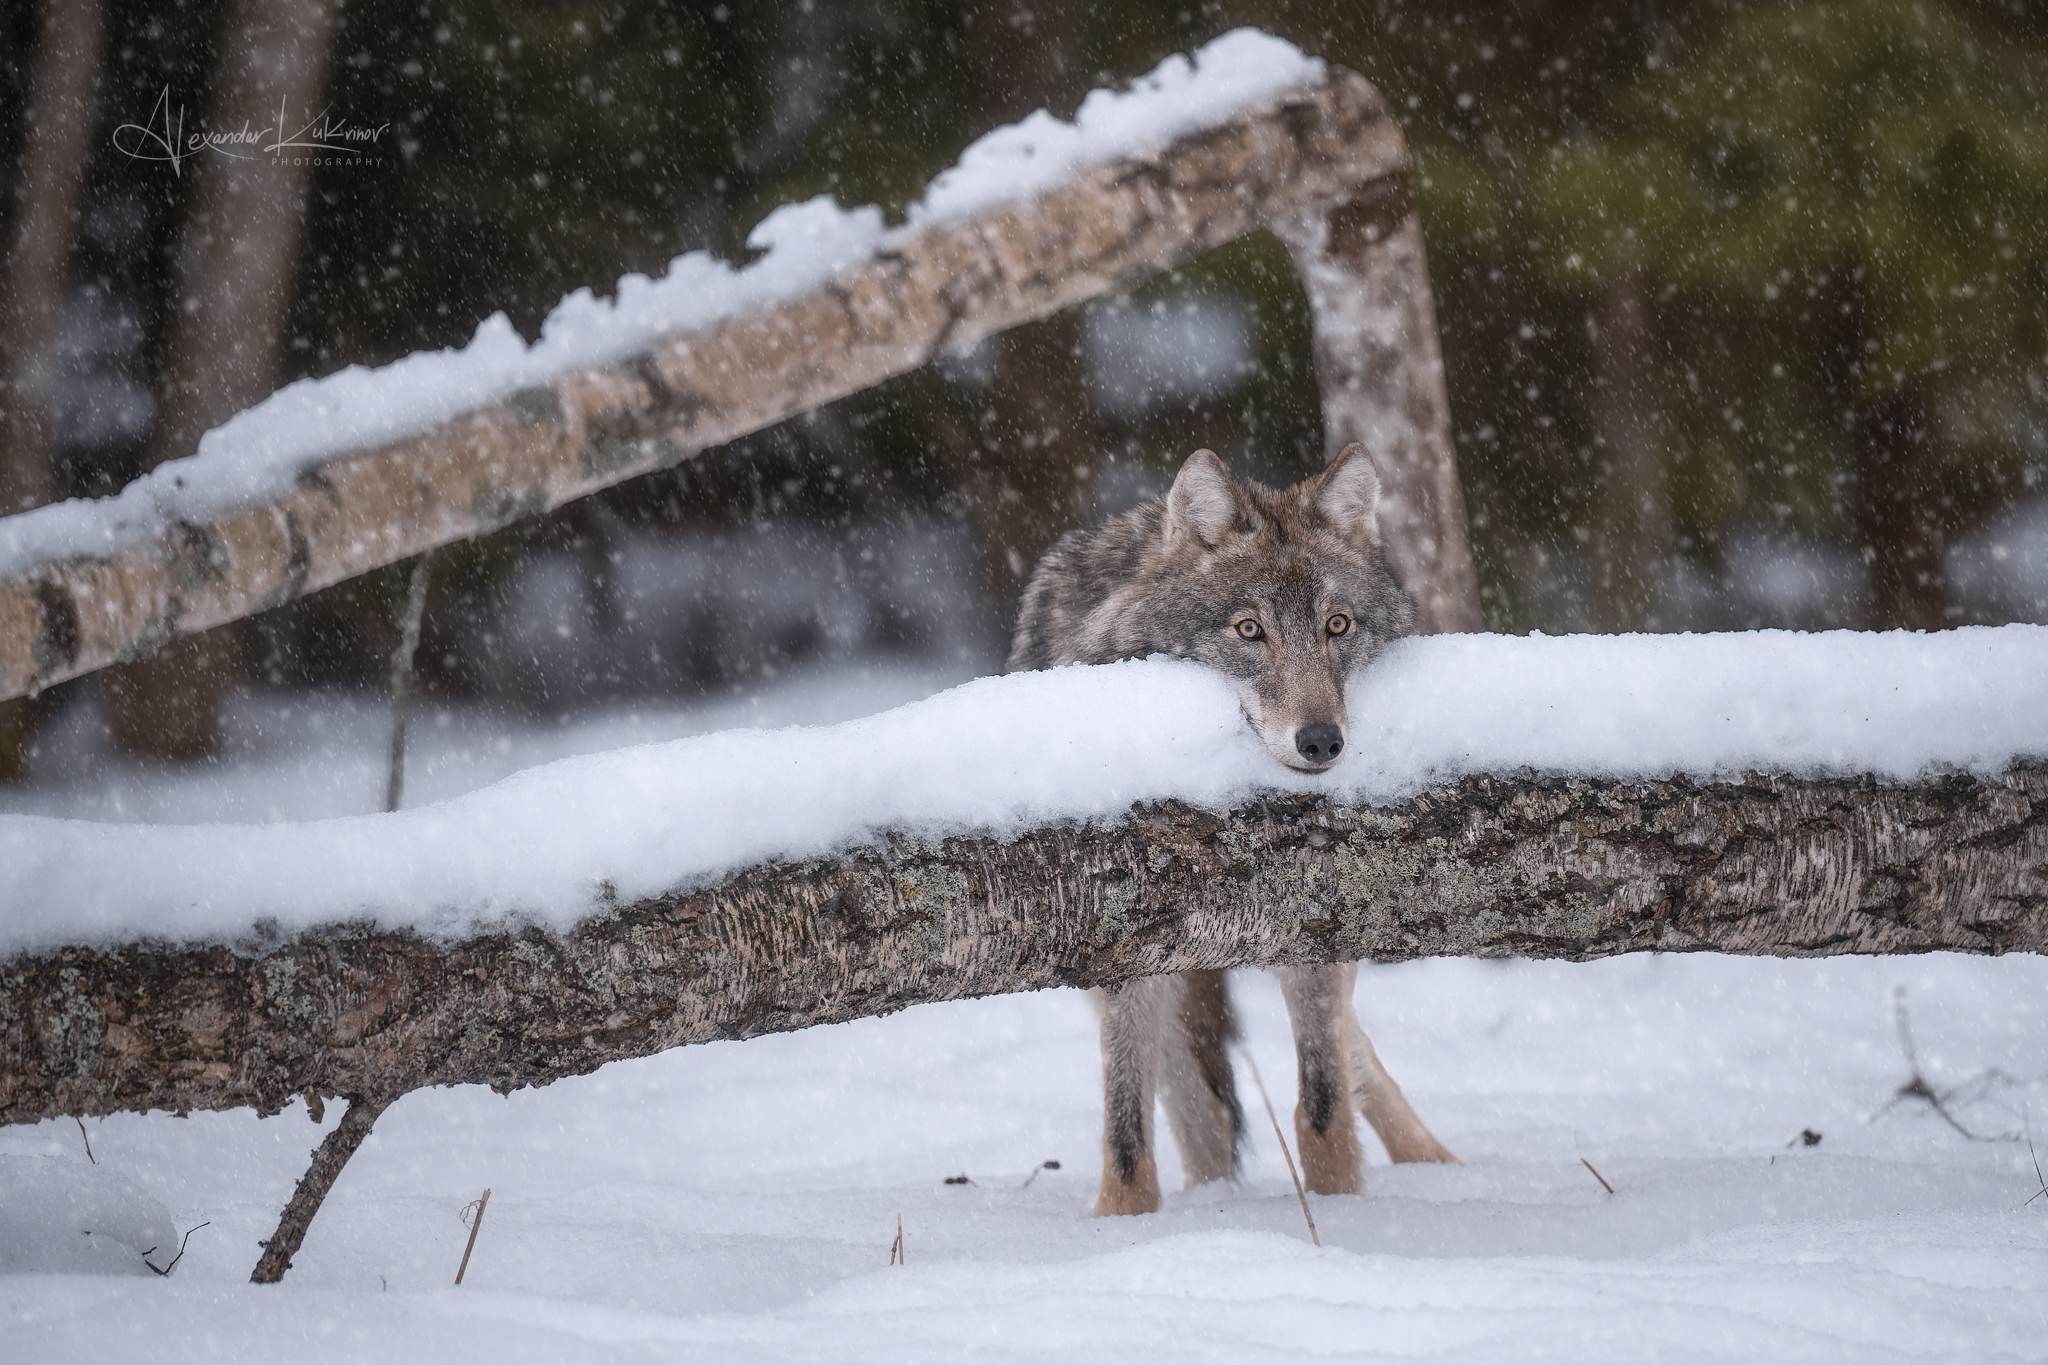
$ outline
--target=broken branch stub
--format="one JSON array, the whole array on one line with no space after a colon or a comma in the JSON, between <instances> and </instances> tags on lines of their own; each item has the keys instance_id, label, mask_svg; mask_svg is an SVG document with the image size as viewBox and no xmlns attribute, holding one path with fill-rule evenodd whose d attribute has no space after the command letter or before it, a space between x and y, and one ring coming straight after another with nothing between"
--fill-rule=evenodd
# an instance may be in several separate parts
<instances>
[{"instance_id":1,"label":"broken branch stub","mask_svg":"<svg viewBox=\"0 0 2048 1365\"><path fill-rule=\"evenodd\" d=\"M394 443L321 461L276 500L202 521L179 521L126 548L42 562L0 582L0 699L25 694L417 554L540 513L910 371L945 352L1133 283L1265 225L1281 229L1303 263L1317 320L1318 367L1332 446L1363 438L1386 462L1397 567L1423 588L1425 621L1457 629L1478 620L1419 233L1401 185L1409 164L1405 140L1384 101L1362 77L1333 67L1329 77L1178 140L1155 155L1113 162L1027 202L913 235L833 285L601 370L577 372ZM1352 219L1403 205L1387 235ZM1309 243L1312 223L1331 224L1328 249Z\"/></svg>"},{"instance_id":2,"label":"broken branch stub","mask_svg":"<svg viewBox=\"0 0 2048 1365\"><path fill-rule=\"evenodd\" d=\"M75 947L0 963L0 1124L123 1111L284 1107L297 1094L390 1097L438 1084L539 1085L687 1043L740 1038L892 1012L913 1003L1116 981L1187 969L1451 955L1593 958L1651 949L1793 956L1862 953L2042 951L2048 944L2048 767L2021 766L1995 779L1945 778L1908 785L1754 776L1741 784L1475 778L1381 809L1347 808L1318 797L1274 797L1219 816L1169 802L1109 823L1041 828L1014 838L890 839L835 857L754 867L710 886L604 911L563 933L509 926L452 943L356 924L306 932L278 945Z\"/></svg>"}]
</instances>

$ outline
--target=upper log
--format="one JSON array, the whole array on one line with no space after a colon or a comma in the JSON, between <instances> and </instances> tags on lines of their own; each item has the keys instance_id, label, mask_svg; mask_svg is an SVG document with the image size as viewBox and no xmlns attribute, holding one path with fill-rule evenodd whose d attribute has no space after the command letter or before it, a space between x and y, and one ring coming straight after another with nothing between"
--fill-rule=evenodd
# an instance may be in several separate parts
<instances>
[{"instance_id":1,"label":"upper log","mask_svg":"<svg viewBox=\"0 0 2048 1365\"><path fill-rule=\"evenodd\" d=\"M204 630L634 478L921 366L990 334L1131 285L1264 225L1287 225L1317 308L1318 369L1335 440L1355 428L1379 453L1399 518L1390 540L1398 569L1413 584L1451 583L1469 601L1424 591L1427 624L1477 626L1473 588L1419 233L1405 185L1407 145L1383 98L1364 79L1334 67L1326 80L1249 108L1154 154L1098 167L1073 183L959 226L933 227L816 293L671 340L649 354L516 394L392 445L335 456L308 469L272 502L210 518L170 522L159 533L112 551L38 563L0 580L0 700L147 654L174 637ZM1332 310L1346 290L1388 291L1393 307Z\"/></svg>"},{"instance_id":2,"label":"upper log","mask_svg":"<svg viewBox=\"0 0 2048 1365\"><path fill-rule=\"evenodd\" d=\"M1120 980L1183 969L1450 955L1594 958L1649 949L1799 956L1867 953L2042 951L2048 944L2048 766L2024 765L1987 780L1957 776L1907 785L1752 776L1741 783L1470 779L1386 808L1349 808L1321 798L1276 796L1222 815L1167 801L1111 822L1038 830L1018 838L891 839L838 857L756 867L713 886L616 907L561 934L510 926L450 944L345 923L266 945L73 947L0 964L0 1123L149 1109L282 1108L297 1094L389 1100L421 1086L479 1082L507 1092L684 1044L738 1038L892 1012L914 1003Z\"/></svg>"}]
</instances>

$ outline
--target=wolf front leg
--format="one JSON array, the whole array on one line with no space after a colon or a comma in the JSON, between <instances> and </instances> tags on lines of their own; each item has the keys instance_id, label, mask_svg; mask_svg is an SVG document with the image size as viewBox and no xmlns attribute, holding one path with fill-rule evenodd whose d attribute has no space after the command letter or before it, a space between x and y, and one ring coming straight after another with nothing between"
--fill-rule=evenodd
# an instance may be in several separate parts
<instances>
[{"instance_id":1,"label":"wolf front leg","mask_svg":"<svg viewBox=\"0 0 2048 1365\"><path fill-rule=\"evenodd\" d=\"M1182 1159L1185 1189L1236 1175L1243 1135L1243 1112L1236 1093L1228 1046L1238 1035L1224 971L1205 969L1164 978L1170 990L1170 1021L1164 1037L1160 1069L1162 1100Z\"/></svg>"},{"instance_id":2,"label":"wolf front leg","mask_svg":"<svg viewBox=\"0 0 2048 1365\"><path fill-rule=\"evenodd\" d=\"M1310 1190L1321 1194L1363 1193L1362 1154L1353 1113L1348 1052L1342 1020L1351 1016L1350 987L1356 970L1340 966L1277 969L1294 1033L1299 1076L1299 1097L1294 1119L1305 1181Z\"/></svg>"},{"instance_id":3,"label":"wolf front leg","mask_svg":"<svg viewBox=\"0 0 2048 1365\"><path fill-rule=\"evenodd\" d=\"M1399 1085L1383 1066L1357 1018L1353 997L1354 964L1338 969L1345 972L1340 1020L1344 1033L1354 1099L1395 1163L1433 1162L1451 1164L1463 1163L1431 1133L1406 1099Z\"/></svg>"},{"instance_id":4,"label":"wolf front leg","mask_svg":"<svg viewBox=\"0 0 2048 1365\"><path fill-rule=\"evenodd\" d=\"M1170 978L1146 978L1092 992L1101 1017L1101 1047L1104 1083L1104 1155L1102 1181L1095 1214L1101 1216L1157 1212L1161 1201L1154 1145L1154 1105L1163 1033L1170 1021L1171 995Z\"/></svg>"}]
</instances>

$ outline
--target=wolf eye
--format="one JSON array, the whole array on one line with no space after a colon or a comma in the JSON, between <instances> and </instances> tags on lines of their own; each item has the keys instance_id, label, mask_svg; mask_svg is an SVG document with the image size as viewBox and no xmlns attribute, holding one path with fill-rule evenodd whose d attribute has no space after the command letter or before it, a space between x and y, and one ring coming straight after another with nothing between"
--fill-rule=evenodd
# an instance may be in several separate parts
<instances>
[{"instance_id":1,"label":"wolf eye","mask_svg":"<svg viewBox=\"0 0 2048 1365\"><path fill-rule=\"evenodd\" d=\"M1351 619L1343 613L1332 614L1326 624L1327 632L1333 636L1340 636L1346 634L1351 627Z\"/></svg>"},{"instance_id":2,"label":"wolf eye","mask_svg":"<svg viewBox=\"0 0 2048 1365\"><path fill-rule=\"evenodd\" d=\"M1261 624L1255 618L1246 618L1236 623L1235 630L1240 637L1248 641L1254 641L1264 637L1265 632Z\"/></svg>"}]
</instances>

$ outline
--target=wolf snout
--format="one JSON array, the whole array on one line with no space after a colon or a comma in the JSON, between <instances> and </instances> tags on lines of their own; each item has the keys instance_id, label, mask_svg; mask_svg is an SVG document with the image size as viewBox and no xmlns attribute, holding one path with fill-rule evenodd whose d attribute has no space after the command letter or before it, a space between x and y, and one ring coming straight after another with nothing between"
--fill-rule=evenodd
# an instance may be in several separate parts
<instances>
[{"instance_id":1,"label":"wolf snout","mask_svg":"<svg viewBox=\"0 0 2048 1365\"><path fill-rule=\"evenodd\" d=\"M1322 723L1300 727L1294 740L1297 751L1309 764L1325 765L1334 761L1342 751L1345 743L1342 728L1334 724Z\"/></svg>"}]
</instances>

